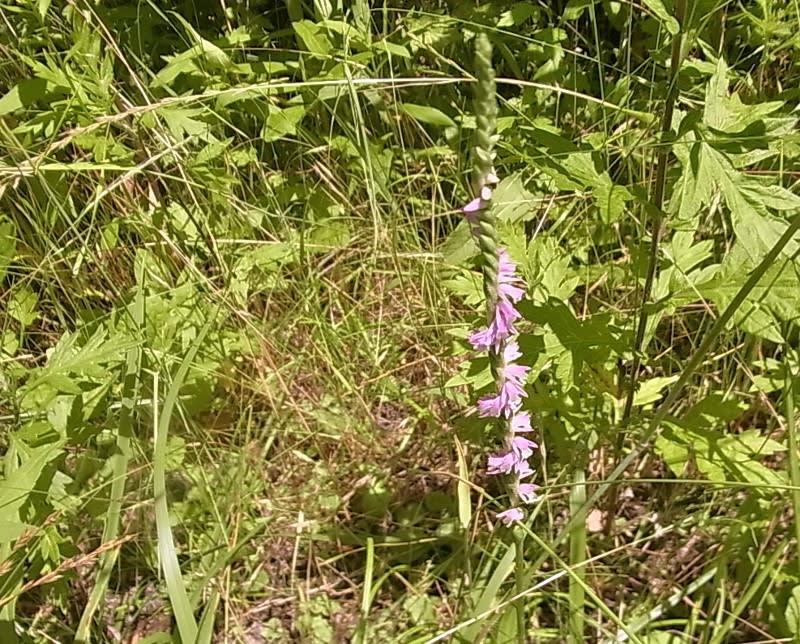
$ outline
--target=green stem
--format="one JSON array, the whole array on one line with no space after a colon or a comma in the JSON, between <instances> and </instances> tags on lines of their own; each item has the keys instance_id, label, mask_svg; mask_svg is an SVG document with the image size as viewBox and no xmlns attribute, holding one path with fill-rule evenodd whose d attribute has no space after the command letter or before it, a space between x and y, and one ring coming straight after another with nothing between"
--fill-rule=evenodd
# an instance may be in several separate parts
<instances>
[{"instance_id":1,"label":"green stem","mask_svg":"<svg viewBox=\"0 0 800 644\"><path fill-rule=\"evenodd\" d=\"M653 192L651 201L656 213L653 221L647 271L641 301L640 314L635 337L632 369L617 442L617 454L621 452L625 434L624 427L631 414L641 363L641 356L648 319L647 303L650 298L658 266L658 249L664 226L662 212L670 148L664 140L671 130L675 104L678 94L677 76L680 67L683 36L682 32L674 36L672 46L669 89L665 103L661 129L662 133L662 144L659 149ZM686 0L677 0L675 6L675 16L681 26L683 22L686 5Z\"/></svg>"},{"instance_id":2,"label":"green stem","mask_svg":"<svg viewBox=\"0 0 800 644\"><path fill-rule=\"evenodd\" d=\"M671 57L669 89L665 102L661 127L662 137L662 144L659 148L653 192L651 200L655 214L653 220L647 270L643 289L639 316L633 348L633 359L624 407L617 431L615 449L615 457L617 462L621 456L625 442L627 425L631 415L641 367L641 357L649 318L647 305L653 290L658 264L659 247L664 228L664 221L662 213L670 151L666 138L672 128L674 109L678 94L678 86L677 79L680 66L683 40L683 29L673 37ZM610 495L607 510L606 534L610 533L616 510L616 495ZM675 16L682 29L686 6L686 0L675 0Z\"/></svg>"},{"instance_id":3,"label":"green stem","mask_svg":"<svg viewBox=\"0 0 800 644\"><path fill-rule=\"evenodd\" d=\"M794 366L793 353L787 343L785 347L786 356L784 361L785 373L784 399L786 426L788 437L789 456L788 460L790 481L793 489L791 495L793 508L797 555L798 566L800 566L800 456L798 452L797 439L795 431L794 400L793 388L794 376Z\"/></svg>"},{"instance_id":4,"label":"green stem","mask_svg":"<svg viewBox=\"0 0 800 644\"><path fill-rule=\"evenodd\" d=\"M570 559L569 564L575 575L570 577L569 590L569 623L568 640L569 644L580 644L584 643L585 577L586 572L585 565L587 537L586 533L585 508L586 496L585 473L583 467L577 467L573 474L573 483L570 496L570 511L574 524L570 534Z\"/></svg>"},{"instance_id":5,"label":"green stem","mask_svg":"<svg viewBox=\"0 0 800 644\"><path fill-rule=\"evenodd\" d=\"M515 594L518 598L514 600L514 605L517 621L517 639L519 644L523 644L527 641L526 636L525 601L524 596L524 592L526 588L524 549L525 532L521 526L515 526L514 532L515 548Z\"/></svg>"}]
</instances>

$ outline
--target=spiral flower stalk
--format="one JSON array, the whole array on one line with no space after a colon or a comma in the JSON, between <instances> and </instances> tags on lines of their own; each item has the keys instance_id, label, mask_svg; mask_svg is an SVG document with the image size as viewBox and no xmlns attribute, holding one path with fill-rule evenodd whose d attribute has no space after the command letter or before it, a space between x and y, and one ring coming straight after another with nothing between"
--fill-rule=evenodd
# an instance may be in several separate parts
<instances>
[{"instance_id":1,"label":"spiral flower stalk","mask_svg":"<svg viewBox=\"0 0 800 644\"><path fill-rule=\"evenodd\" d=\"M497 515L506 526L525 518L521 505L536 501L536 486L525 480L534 474L527 460L538 445L524 435L533 431L529 413L521 410L529 368L516 362L521 356L515 323L521 316L516 306L525 293L524 285L516 272L516 266L510 259L506 250L499 247L495 218L492 212L492 189L499 182L493 166L497 111L494 71L491 64L492 44L484 33L476 37L476 68L477 88L474 106L477 126L474 154L474 188L477 196L462 208L481 251L485 294L487 302L487 326L472 333L469 340L475 350L489 352L495 378L495 393L482 398L477 404L479 416L497 418L503 425L504 440L502 448L488 459L487 473L507 476L510 507Z\"/></svg>"}]
</instances>

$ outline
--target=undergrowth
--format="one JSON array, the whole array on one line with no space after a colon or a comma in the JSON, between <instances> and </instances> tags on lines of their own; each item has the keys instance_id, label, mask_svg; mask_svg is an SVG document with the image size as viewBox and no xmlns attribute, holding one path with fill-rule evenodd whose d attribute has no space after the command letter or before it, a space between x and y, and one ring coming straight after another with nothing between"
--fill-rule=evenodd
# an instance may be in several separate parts
<instances>
[{"instance_id":1,"label":"undergrowth","mask_svg":"<svg viewBox=\"0 0 800 644\"><path fill-rule=\"evenodd\" d=\"M800 287L798 91L800 12L796 2L687 0L446 3L301 2L194 3L0 0L0 509L0 642L649 642L789 642L800 634L800 468L795 435ZM539 499L526 520L522 558L495 516L504 509L504 487L486 473L486 421L464 410L492 386L490 365L466 341L484 311L477 249L460 209L469 201L474 93L473 37L483 31L493 44L499 106L494 209L501 239L527 285L518 340L529 373L526 403L540 448L534 457Z\"/></svg>"}]
</instances>

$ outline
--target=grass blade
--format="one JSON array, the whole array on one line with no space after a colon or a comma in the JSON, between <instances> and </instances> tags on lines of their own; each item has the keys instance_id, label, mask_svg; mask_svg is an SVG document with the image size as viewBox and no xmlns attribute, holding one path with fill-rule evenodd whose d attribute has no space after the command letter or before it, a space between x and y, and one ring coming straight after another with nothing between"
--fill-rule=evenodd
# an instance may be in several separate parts
<instances>
[{"instance_id":1,"label":"grass blade","mask_svg":"<svg viewBox=\"0 0 800 644\"><path fill-rule=\"evenodd\" d=\"M195 644L198 634L198 629L182 576L171 529L166 493L166 476L168 437L170 421L183 383L195 357L207 334L216 318L216 311L214 311L196 337L175 375L164 400L164 407L159 415L157 406L158 392L158 373L155 374L153 407L154 413L154 439L153 484L159 558L164 575L168 593L180 636L181 641L185 644Z\"/></svg>"},{"instance_id":2,"label":"grass blade","mask_svg":"<svg viewBox=\"0 0 800 644\"><path fill-rule=\"evenodd\" d=\"M117 438L117 451L112 457L112 476L111 495L106 514L102 541L104 545L115 540L119 533L120 517L131 450L130 444L133 431L133 422L135 403L139 386L139 378L141 363L141 346L136 345L127 351L122 393L122 401ZM101 557L100 566L95 583L78 625L75 641L80 644L91 641L91 626L93 616L104 599L105 594L118 553L118 548L112 548L105 551ZM137 290L133 311L134 323L138 330L144 323L144 293L141 287Z\"/></svg>"}]
</instances>

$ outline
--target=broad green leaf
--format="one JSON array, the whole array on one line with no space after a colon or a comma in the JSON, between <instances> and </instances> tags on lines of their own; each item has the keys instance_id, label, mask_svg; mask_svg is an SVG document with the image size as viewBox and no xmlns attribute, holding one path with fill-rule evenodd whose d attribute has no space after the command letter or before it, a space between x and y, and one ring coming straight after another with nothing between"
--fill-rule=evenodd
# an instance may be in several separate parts
<instances>
[{"instance_id":1,"label":"broad green leaf","mask_svg":"<svg viewBox=\"0 0 800 644\"><path fill-rule=\"evenodd\" d=\"M39 78L35 78L22 81L13 87L4 95L0 99L0 117L28 107L40 100L46 97L48 89L48 84L46 80Z\"/></svg>"},{"instance_id":2,"label":"broad green leaf","mask_svg":"<svg viewBox=\"0 0 800 644\"><path fill-rule=\"evenodd\" d=\"M550 129L537 127L532 129L532 137L541 147L537 150L541 154L534 157L543 171L554 179L556 187L562 190L583 191L591 190L599 210L603 223L612 223L622 216L626 205L633 197L625 187L615 184L606 171L598 171L593 156L594 150L585 146L580 148Z\"/></svg>"},{"instance_id":3,"label":"broad green leaf","mask_svg":"<svg viewBox=\"0 0 800 644\"><path fill-rule=\"evenodd\" d=\"M532 18L537 17L540 13L540 8L534 4L529 2L517 2L509 9L502 13L497 23L497 27L502 28L514 27L522 24Z\"/></svg>"},{"instance_id":4,"label":"broad green leaf","mask_svg":"<svg viewBox=\"0 0 800 644\"><path fill-rule=\"evenodd\" d=\"M220 47L203 38L183 16L174 11L168 12L177 19L181 24L195 44L198 53L208 62L217 67L224 68L228 68L231 64L230 58Z\"/></svg>"},{"instance_id":5,"label":"broad green leaf","mask_svg":"<svg viewBox=\"0 0 800 644\"><path fill-rule=\"evenodd\" d=\"M527 262L523 263L520 268L528 286L528 297L536 303L542 304L553 298L562 301L567 301L574 293L581 280L572 268L572 256L554 237L546 235L537 235L529 242L527 250Z\"/></svg>"},{"instance_id":6,"label":"broad green leaf","mask_svg":"<svg viewBox=\"0 0 800 644\"><path fill-rule=\"evenodd\" d=\"M411 58L411 54L405 46L396 44L388 41L389 40L381 40L375 42L371 45L373 49L379 50L391 55L409 59Z\"/></svg>"},{"instance_id":7,"label":"broad green leaf","mask_svg":"<svg viewBox=\"0 0 800 644\"><path fill-rule=\"evenodd\" d=\"M625 211L626 205L632 198L631 193L623 186L614 184L607 173L603 172L599 177L594 186L593 195L598 207L603 223L607 225L614 223L622 217Z\"/></svg>"},{"instance_id":8,"label":"broad green leaf","mask_svg":"<svg viewBox=\"0 0 800 644\"><path fill-rule=\"evenodd\" d=\"M36 530L34 526L21 522L4 520L0 520L0 545L5 544L11 544L26 531ZM3 508L3 512L5 513L5 508Z\"/></svg>"},{"instance_id":9,"label":"broad green leaf","mask_svg":"<svg viewBox=\"0 0 800 644\"><path fill-rule=\"evenodd\" d=\"M710 127L720 130L725 130L726 126L728 111L726 107L728 96L728 68L724 60L721 57L717 62L717 66L714 74L708 82L706 86L705 95L705 105L703 113L703 122Z\"/></svg>"},{"instance_id":10,"label":"broad green leaf","mask_svg":"<svg viewBox=\"0 0 800 644\"><path fill-rule=\"evenodd\" d=\"M453 231L441 245L438 249L446 265L455 266L462 266L470 259L475 256L478 250L474 237L471 232L468 224L462 220Z\"/></svg>"},{"instance_id":11,"label":"broad green leaf","mask_svg":"<svg viewBox=\"0 0 800 644\"><path fill-rule=\"evenodd\" d=\"M32 448L23 448L22 444L17 442L18 450L9 450L5 458L17 458L15 454L20 454L21 463L10 469L7 461L4 465L4 470L13 470L13 479L0 478L0 509L8 522L16 522L17 513L32 492L42 472L49 462L58 457L61 453L64 442L59 441Z\"/></svg>"},{"instance_id":12,"label":"broad green leaf","mask_svg":"<svg viewBox=\"0 0 800 644\"><path fill-rule=\"evenodd\" d=\"M744 303L734 314L731 323L750 333L775 342L783 342L783 336L780 326L781 321L797 320L800 316L800 276L797 263L782 259L769 268L760 282L748 296ZM713 301L720 310L724 309L733 299L755 264L748 256L741 242L737 242L730 253L724 259L718 277L710 283L702 286L701 291L704 296Z\"/></svg>"},{"instance_id":13,"label":"broad green leaf","mask_svg":"<svg viewBox=\"0 0 800 644\"><path fill-rule=\"evenodd\" d=\"M601 0L569 0L562 15L564 20L576 20L582 16L586 9L594 5L598 4Z\"/></svg>"},{"instance_id":14,"label":"broad green leaf","mask_svg":"<svg viewBox=\"0 0 800 644\"><path fill-rule=\"evenodd\" d=\"M350 219L342 217L340 218L331 218L323 221L315 225L309 233L308 244L313 247L309 249L318 252L328 252L332 250L346 248L351 240L352 231L351 230ZM315 246L319 248L312 248Z\"/></svg>"},{"instance_id":15,"label":"broad green leaf","mask_svg":"<svg viewBox=\"0 0 800 644\"><path fill-rule=\"evenodd\" d=\"M162 118L163 118L169 130L176 139L182 140L188 136L190 137L194 136L206 140L210 140L210 128L209 124L193 118L205 112L203 108L184 108L176 106L166 106L159 108L154 112Z\"/></svg>"},{"instance_id":16,"label":"broad green leaf","mask_svg":"<svg viewBox=\"0 0 800 644\"><path fill-rule=\"evenodd\" d=\"M401 103L400 108L404 113L418 121L432 125L456 127L456 124L452 119L439 109L428 106L408 103Z\"/></svg>"},{"instance_id":17,"label":"broad green leaf","mask_svg":"<svg viewBox=\"0 0 800 644\"><path fill-rule=\"evenodd\" d=\"M316 24L307 20L292 22L292 27L297 35L301 42L309 52L322 56L327 56L330 52L332 48L332 44L322 32L322 28Z\"/></svg>"}]
</instances>

